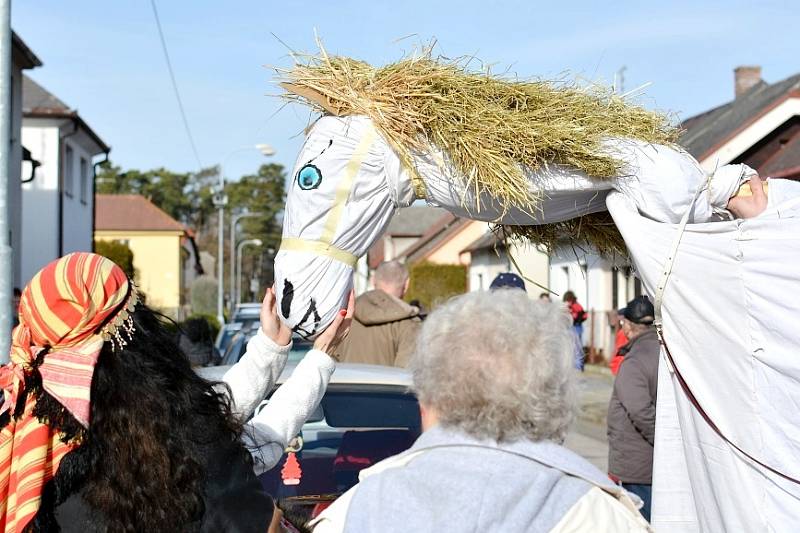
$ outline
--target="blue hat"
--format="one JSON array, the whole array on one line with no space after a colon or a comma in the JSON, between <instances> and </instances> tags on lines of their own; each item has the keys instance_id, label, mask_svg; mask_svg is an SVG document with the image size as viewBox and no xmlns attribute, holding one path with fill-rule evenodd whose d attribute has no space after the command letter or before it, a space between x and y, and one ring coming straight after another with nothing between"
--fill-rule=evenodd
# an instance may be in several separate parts
<instances>
[{"instance_id":1,"label":"blue hat","mask_svg":"<svg viewBox=\"0 0 800 533\"><path fill-rule=\"evenodd\" d=\"M525 290L525 284L521 277L511 272L505 272L497 275L490 285L490 290L494 290L502 288L511 288Z\"/></svg>"},{"instance_id":2,"label":"blue hat","mask_svg":"<svg viewBox=\"0 0 800 533\"><path fill-rule=\"evenodd\" d=\"M637 324L649 325L653 323L655 318L654 306L646 295L639 296L630 301L624 309L620 310L622 315L628 320Z\"/></svg>"}]
</instances>

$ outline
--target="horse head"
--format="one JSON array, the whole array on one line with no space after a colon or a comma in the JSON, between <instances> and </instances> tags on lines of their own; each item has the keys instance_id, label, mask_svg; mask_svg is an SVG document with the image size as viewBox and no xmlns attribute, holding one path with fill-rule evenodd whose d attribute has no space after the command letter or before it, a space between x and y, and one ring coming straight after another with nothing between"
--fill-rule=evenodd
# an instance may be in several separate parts
<instances>
[{"instance_id":1,"label":"horse head","mask_svg":"<svg viewBox=\"0 0 800 533\"><path fill-rule=\"evenodd\" d=\"M281 246L275 260L275 287L281 319L295 332L307 338L314 338L332 321L339 309L344 308L353 285L353 272L358 260L384 231L397 207L409 205L414 198L409 180L387 179L387 173L397 176L399 161L368 118L356 116L346 117L323 116L310 128L296 163L288 189Z\"/></svg>"}]
</instances>

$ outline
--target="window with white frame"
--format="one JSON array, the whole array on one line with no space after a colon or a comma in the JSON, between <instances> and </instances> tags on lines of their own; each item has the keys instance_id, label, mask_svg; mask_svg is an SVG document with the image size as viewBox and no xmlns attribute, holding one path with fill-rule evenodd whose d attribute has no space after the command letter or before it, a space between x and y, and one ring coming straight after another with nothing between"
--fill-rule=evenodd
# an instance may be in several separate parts
<instances>
[{"instance_id":1,"label":"window with white frame","mask_svg":"<svg viewBox=\"0 0 800 533\"><path fill-rule=\"evenodd\" d=\"M81 157L80 160L80 202L86 205L88 196L89 180L88 163L85 158Z\"/></svg>"},{"instance_id":2,"label":"window with white frame","mask_svg":"<svg viewBox=\"0 0 800 533\"><path fill-rule=\"evenodd\" d=\"M73 195L74 179L74 151L68 144L65 148L64 169L64 192L66 195L71 197Z\"/></svg>"}]
</instances>

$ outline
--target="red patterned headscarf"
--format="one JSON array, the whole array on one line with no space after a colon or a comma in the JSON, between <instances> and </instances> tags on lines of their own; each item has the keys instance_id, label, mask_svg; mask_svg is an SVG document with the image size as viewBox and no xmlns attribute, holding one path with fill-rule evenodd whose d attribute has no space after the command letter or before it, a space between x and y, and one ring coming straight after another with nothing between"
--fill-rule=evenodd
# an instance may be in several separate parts
<instances>
[{"instance_id":1,"label":"red patterned headscarf","mask_svg":"<svg viewBox=\"0 0 800 533\"><path fill-rule=\"evenodd\" d=\"M19 416L18 401L24 391L26 375L38 370L44 390L64 406L82 426L88 427L90 414L90 393L94 368L105 340L109 340L122 346L126 344L120 333L130 336L132 327L129 314L138 302L135 288L121 269L111 261L99 255L87 253L72 253L47 265L33 278L22 294L19 313L20 325L13 331L9 365L0 368L0 385L6 393L0 414L9 411L10 420L0 431L0 530L8 532L22 531L38 510L44 485L55 476L62 458L80 445L78 438L65 442L61 433L33 414L38 398L34 393L27 394ZM44 349L44 357L34 370L34 363Z\"/></svg>"}]
</instances>

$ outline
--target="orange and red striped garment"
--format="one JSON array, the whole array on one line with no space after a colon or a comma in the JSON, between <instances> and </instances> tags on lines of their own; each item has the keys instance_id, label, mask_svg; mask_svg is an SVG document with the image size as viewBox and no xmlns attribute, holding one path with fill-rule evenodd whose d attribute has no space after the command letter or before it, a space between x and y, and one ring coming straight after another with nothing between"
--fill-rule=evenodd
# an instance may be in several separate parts
<instances>
[{"instance_id":1,"label":"orange and red striped garment","mask_svg":"<svg viewBox=\"0 0 800 533\"><path fill-rule=\"evenodd\" d=\"M62 442L60 432L34 417L33 412L38 398L33 394L27 395L22 413L17 419L13 416L18 396L24 392L24 375L34 371L32 364L43 349L47 350L38 368L44 389L57 400L85 427L89 425L91 384L95 365L103 345L101 328L126 308L125 304L134 290L124 272L113 262L99 255L87 253L72 253L47 265L31 281L23 292L20 304L20 325L13 331L9 365L0 368L0 385L6 394L0 413L11 410L10 422L0 430L0 530L19 533L38 512L44 485L55 476L62 458L78 446L80 442Z\"/></svg>"}]
</instances>

